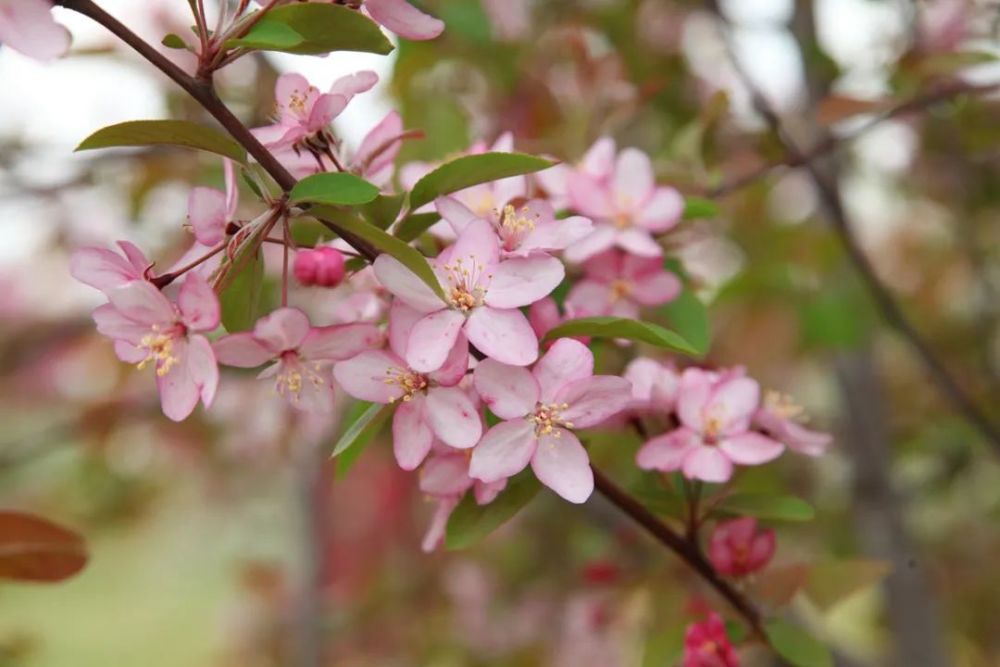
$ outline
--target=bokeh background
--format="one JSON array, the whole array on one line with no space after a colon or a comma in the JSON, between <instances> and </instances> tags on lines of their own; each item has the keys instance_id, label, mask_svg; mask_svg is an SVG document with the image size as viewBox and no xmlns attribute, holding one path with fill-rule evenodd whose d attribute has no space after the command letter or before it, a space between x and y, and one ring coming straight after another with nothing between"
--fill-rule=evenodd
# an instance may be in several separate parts
<instances>
[{"instance_id":1,"label":"bokeh background","mask_svg":"<svg viewBox=\"0 0 1000 667\"><path fill-rule=\"evenodd\" d=\"M129 238L167 266L192 242L182 227L190 185L222 182L220 164L206 156L166 149L73 154L74 145L98 127L130 119L173 117L204 120L203 113L156 72L83 18L56 10L75 36L72 56L46 66L0 49L0 505L42 513L84 533L92 556L81 576L58 586L0 584L0 666L309 665L308 656L322 650L325 664L368 666L671 665L684 626L705 603L695 579L598 498L578 509L544 493L516 520L470 551L421 554L420 539L433 507L394 463L385 437L368 447L345 475L325 459L340 422L306 426L291 422L276 399L250 375L226 375L216 409L175 425L161 416L151 376L119 363L88 319L100 296L68 276L68 254L78 246ZM711 313L712 364L743 364L764 384L794 395L837 440L829 455L819 460L791 457L742 477L744 488L791 491L817 508L815 522L779 525L778 563L865 556L892 564L891 576L827 609L793 600L792 612L849 665L991 667L1000 664L1000 471L995 450L953 410L902 341L884 325L823 215L809 179L799 170L778 169L719 199L720 215L685 226L673 253L695 279ZM419 4L446 21L447 31L436 42L402 43L390 58L358 54L246 58L219 77L225 98L251 126L267 120L276 75L299 70L321 89L345 72L375 68L382 80L376 91L357 97L334 127L350 147L392 107L427 138L406 144L400 161L437 160L510 130L520 150L576 159L602 134L652 153L662 180L699 196L763 163L781 163L785 153L756 114L703 3L665 0L428 0ZM1000 419L1000 245L1000 148L995 95L957 96L844 141L823 167L835 174L859 239L879 275L958 381L992 419ZM955 0L729 0L719 4L732 25L736 55L803 145L853 134L864 121L851 114L898 103L942 83L999 81L996 2ZM190 23L181 0L107 0L101 4L154 43ZM592 451L623 483L637 482L631 463L638 441L624 433L607 435ZM292 301L323 310L337 294L301 291Z\"/></svg>"}]
</instances>

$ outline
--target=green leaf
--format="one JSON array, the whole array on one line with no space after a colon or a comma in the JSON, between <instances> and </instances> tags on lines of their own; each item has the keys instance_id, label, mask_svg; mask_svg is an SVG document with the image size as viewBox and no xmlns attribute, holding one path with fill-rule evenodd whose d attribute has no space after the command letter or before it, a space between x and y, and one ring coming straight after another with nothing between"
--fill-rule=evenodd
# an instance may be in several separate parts
<instances>
[{"instance_id":1,"label":"green leaf","mask_svg":"<svg viewBox=\"0 0 1000 667\"><path fill-rule=\"evenodd\" d=\"M379 228L385 230L394 222L398 216L406 197L405 193L391 195L380 195L370 202L360 207L360 211L367 221Z\"/></svg>"},{"instance_id":2,"label":"green leaf","mask_svg":"<svg viewBox=\"0 0 1000 667\"><path fill-rule=\"evenodd\" d=\"M696 350L697 356L702 357L707 353L711 343L711 336L707 309L701 301L690 289L685 288L677 298L661 307L659 311L663 314L670 326Z\"/></svg>"},{"instance_id":3,"label":"green leaf","mask_svg":"<svg viewBox=\"0 0 1000 667\"><path fill-rule=\"evenodd\" d=\"M324 3L301 3L281 6L273 9L262 19L240 40L248 44L261 43L256 48L305 55L317 55L337 51L353 51L368 52L385 55L392 51L393 47L377 24L359 12L340 5ZM281 34L275 24L285 26L302 38L300 42L289 44L290 33Z\"/></svg>"},{"instance_id":4,"label":"green leaf","mask_svg":"<svg viewBox=\"0 0 1000 667\"><path fill-rule=\"evenodd\" d=\"M511 479L506 488L495 500L485 505L480 505L475 501L474 494L468 492L451 515L447 524L445 543L447 548L453 550L466 548L478 542L509 520L535 497L541 487L529 470Z\"/></svg>"},{"instance_id":5,"label":"green leaf","mask_svg":"<svg viewBox=\"0 0 1000 667\"><path fill-rule=\"evenodd\" d=\"M353 174L340 172L315 174L298 181L289 194L291 204L308 203L351 206L363 204L374 201L379 195L379 190L376 186Z\"/></svg>"},{"instance_id":6,"label":"green leaf","mask_svg":"<svg viewBox=\"0 0 1000 667\"><path fill-rule=\"evenodd\" d=\"M719 206L714 202L707 199L696 197L686 197L683 215L683 220L714 218L719 215Z\"/></svg>"},{"instance_id":7,"label":"green leaf","mask_svg":"<svg viewBox=\"0 0 1000 667\"><path fill-rule=\"evenodd\" d=\"M416 210L440 196L452 193L478 184L491 182L499 179L541 171L557 164L547 159L520 153L483 153L460 157L442 165L418 181L410 194L410 209Z\"/></svg>"},{"instance_id":8,"label":"green leaf","mask_svg":"<svg viewBox=\"0 0 1000 667\"><path fill-rule=\"evenodd\" d=\"M889 562L875 560L858 559L837 561L813 564L805 588L805 593L817 606L824 610L829 609L854 594L877 584L890 573L892 568Z\"/></svg>"},{"instance_id":9,"label":"green leaf","mask_svg":"<svg viewBox=\"0 0 1000 667\"><path fill-rule=\"evenodd\" d=\"M405 242L370 224L358 217L330 207L320 205L310 208L310 215L329 220L338 226L368 242L377 249L395 258L424 282L444 301L444 294L437 276L424 256Z\"/></svg>"},{"instance_id":10,"label":"green leaf","mask_svg":"<svg viewBox=\"0 0 1000 667\"><path fill-rule=\"evenodd\" d=\"M331 458L336 458L351 448L358 446L362 447L372 440L393 411L393 405L385 404L360 403L359 414L341 436L335 445L330 455Z\"/></svg>"},{"instance_id":11,"label":"green leaf","mask_svg":"<svg viewBox=\"0 0 1000 667\"><path fill-rule=\"evenodd\" d=\"M767 520L788 521L811 521L815 516L815 511L808 503L794 496L781 496L762 494L747 494L735 494L727 497L717 505L716 511L728 514L751 516Z\"/></svg>"},{"instance_id":12,"label":"green leaf","mask_svg":"<svg viewBox=\"0 0 1000 667\"><path fill-rule=\"evenodd\" d=\"M227 157L241 163L246 163L246 152L238 143L214 129L191 122L179 120L141 120L121 123L100 129L81 142L76 151L114 147L160 145L174 145L203 150Z\"/></svg>"},{"instance_id":13,"label":"green leaf","mask_svg":"<svg viewBox=\"0 0 1000 667\"><path fill-rule=\"evenodd\" d=\"M394 235L398 238L404 241L409 242L416 239L440 219L440 217L437 213L429 212L427 213L415 213L408 216L401 221L394 231Z\"/></svg>"},{"instance_id":14,"label":"green leaf","mask_svg":"<svg viewBox=\"0 0 1000 667\"><path fill-rule=\"evenodd\" d=\"M169 48L174 49L186 50L189 48L185 41L179 36L173 33L169 33L161 40L161 44Z\"/></svg>"},{"instance_id":15,"label":"green leaf","mask_svg":"<svg viewBox=\"0 0 1000 667\"><path fill-rule=\"evenodd\" d=\"M252 329L258 318L264 277L264 262L262 253L258 247L251 255L242 260L238 254L234 266L235 274L227 280L227 285L219 295L222 322L228 333L235 333Z\"/></svg>"},{"instance_id":16,"label":"green leaf","mask_svg":"<svg viewBox=\"0 0 1000 667\"><path fill-rule=\"evenodd\" d=\"M765 633L771 645L778 654L796 667L832 667L833 661L831 654L826 647L801 629L781 619L775 619L765 624Z\"/></svg>"},{"instance_id":17,"label":"green leaf","mask_svg":"<svg viewBox=\"0 0 1000 667\"><path fill-rule=\"evenodd\" d=\"M283 51L300 45L305 41L304 37L286 23L265 19L256 24L247 35L241 38L227 40L225 46L230 49L239 47L262 50Z\"/></svg>"},{"instance_id":18,"label":"green leaf","mask_svg":"<svg viewBox=\"0 0 1000 667\"><path fill-rule=\"evenodd\" d=\"M545 337L546 341L563 337L586 336L602 338L620 338L643 342L668 349L691 356L699 356L699 350L679 334L658 325L633 319L602 316L569 320L550 330Z\"/></svg>"}]
</instances>

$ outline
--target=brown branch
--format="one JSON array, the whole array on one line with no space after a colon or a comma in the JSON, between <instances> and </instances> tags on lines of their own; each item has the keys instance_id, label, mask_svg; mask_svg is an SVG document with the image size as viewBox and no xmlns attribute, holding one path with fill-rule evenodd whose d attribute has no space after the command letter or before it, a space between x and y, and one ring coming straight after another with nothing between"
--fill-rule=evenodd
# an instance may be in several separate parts
<instances>
[{"instance_id":1,"label":"brown branch","mask_svg":"<svg viewBox=\"0 0 1000 667\"><path fill-rule=\"evenodd\" d=\"M90 18L104 27L132 48L194 98L271 176L283 191L289 192L298 181L233 113L219 98L210 78L203 80L190 76L162 54L91 0L54 0L55 4L60 5ZM365 241L331 223L334 230L363 256L371 262L378 255L378 251Z\"/></svg>"},{"instance_id":2,"label":"brown branch","mask_svg":"<svg viewBox=\"0 0 1000 667\"><path fill-rule=\"evenodd\" d=\"M736 56L727 32L728 23L713 0L708 0L707 5L719 21L728 55L737 74L750 94L754 107L763 117L771 131L779 138L790 158L806 168L826 209L832 228L887 324L895 330L908 345L923 365L926 373L957 411L978 430L985 439L1000 453L1000 431L959 384L917 329L908 319L890 291L882 282L853 233L853 224L841 198L838 187L823 174L809 155L802 150L786 130L777 112L757 87Z\"/></svg>"},{"instance_id":3,"label":"brown branch","mask_svg":"<svg viewBox=\"0 0 1000 667\"><path fill-rule=\"evenodd\" d=\"M766 641L762 626L762 619L760 613L751 601L718 574L699 548L696 542L687 540L654 515L638 501L618 486L598 469L592 465L596 489L600 493L610 502L641 526L660 543L672 551L723 597L746 621L759 640Z\"/></svg>"}]
</instances>

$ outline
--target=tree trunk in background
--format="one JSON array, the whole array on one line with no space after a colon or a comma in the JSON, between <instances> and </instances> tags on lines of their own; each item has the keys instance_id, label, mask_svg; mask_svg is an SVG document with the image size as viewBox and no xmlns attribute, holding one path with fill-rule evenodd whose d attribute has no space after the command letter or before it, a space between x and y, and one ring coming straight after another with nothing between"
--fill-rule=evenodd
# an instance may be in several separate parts
<instances>
[{"instance_id":1,"label":"tree trunk in background","mask_svg":"<svg viewBox=\"0 0 1000 667\"><path fill-rule=\"evenodd\" d=\"M890 475L891 452L886 425L883 393L870 349L864 348L840 356L837 361L837 372L842 391L845 417L844 436L838 441L852 465L852 492L857 535L865 555L892 563L892 571L884 583L886 614L893 637L895 664L901 667L947 667L950 662L942 642L944 631L940 621L936 603L927 583L927 571L905 530L902 505L891 484Z\"/></svg>"}]
</instances>

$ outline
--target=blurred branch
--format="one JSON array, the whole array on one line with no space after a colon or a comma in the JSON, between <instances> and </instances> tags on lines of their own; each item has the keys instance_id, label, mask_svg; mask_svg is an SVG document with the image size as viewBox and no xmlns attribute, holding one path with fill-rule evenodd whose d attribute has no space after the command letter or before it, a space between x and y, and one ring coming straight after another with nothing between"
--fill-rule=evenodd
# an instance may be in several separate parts
<instances>
[{"instance_id":1,"label":"blurred branch","mask_svg":"<svg viewBox=\"0 0 1000 667\"><path fill-rule=\"evenodd\" d=\"M818 168L811 157L802 151L786 129L775 109L760 91L734 52L726 18L713 0L707 0L706 5L717 18L726 50L738 76L750 95L755 108L782 143L791 160L806 168L827 211L832 227L855 269L860 275L869 293L885 320L903 339L922 363L928 376L959 413L963 415L1000 454L1000 431L952 376L927 342L908 319L890 291L882 282L853 233L853 225L837 188Z\"/></svg>"},{"instance_id":2,"label":"blurred branch","mask_svg":"<svg viewBox=\"0 0 1000 667\"><path fill-rule=\"evenodd\" d=\"M196 78L186 73L162 54L91 0L54 0L55 4L60 5L88 17L103 26L128 45L187 92L222 125L225 130L259 163L286 193L297 183L295 178L280 162L251 132L219 98L211 79L211 72L207 73L207 78ZM378 253L370 244L334 224L338 234L368 260L373 261Z\"/></svg>"}]
</instances>

